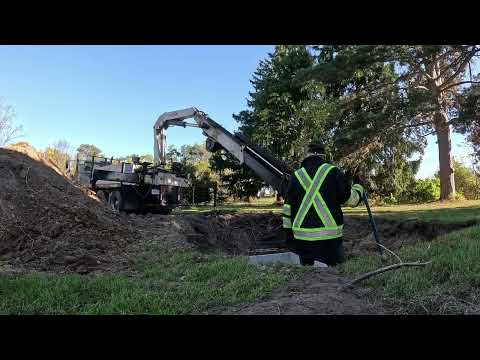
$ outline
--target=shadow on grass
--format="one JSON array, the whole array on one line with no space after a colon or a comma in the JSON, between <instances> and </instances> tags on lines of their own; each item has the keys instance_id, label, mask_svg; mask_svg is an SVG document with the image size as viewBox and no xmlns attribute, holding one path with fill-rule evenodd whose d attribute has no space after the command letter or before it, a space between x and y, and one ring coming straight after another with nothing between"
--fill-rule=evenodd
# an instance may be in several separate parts
<instances>
[{"instance_id":1,"label":"shadow on grass","mask_svg":"<svg viewBox=\"0 0 480 360\"><path fill-rule=\"evenodd\" d=\"M372 209L372 213L376 216L391 219L397 219L418 218L418 220L429 221L436 221L448 223L455 222L464 222L476 220L480 222L480 206L473 206L450 207L438 208L400 208L396 210L394 207L382 208L381 207ZM345 211L345 215L367 215L366 208L353 209Z\"/></svg>"},{"instance_id":2,"label":"shadow on grass","mask_svg":"<svg viewBox=\"0 0 480 360\"><path fill-rule=\"evenodd\" d=\"M196 213L202 213L214 211L218 211L245 212L281 212L281 205L269 204L257 204L239 203L237 204L228 204L215 207L208 205L204 206L188 207L179 208L174 212L179 213L189 214Z\"/></svg>"}]
</instances>

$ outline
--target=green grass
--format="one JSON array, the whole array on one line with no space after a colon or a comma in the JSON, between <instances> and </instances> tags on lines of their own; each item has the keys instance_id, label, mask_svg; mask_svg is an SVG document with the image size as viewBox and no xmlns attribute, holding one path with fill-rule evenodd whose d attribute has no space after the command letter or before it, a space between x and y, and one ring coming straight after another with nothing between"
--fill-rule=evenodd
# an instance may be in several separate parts
<instances>
[{"instance_id":1,"label":"green grass","mask_svg":"<svg viewBox=\"0 0 480 360\"><path fill-rule=\"evenodd\" d=\"M475 226L442 236L431 242L404 248L396 253L404 261L433 261L424 268L405 268L385 273L366 280L363 284L376 290L375 296L386 296L387 300L395 304L398 312L413 313L454 313L463 312L468 306L473 307L477 312L480 308L480 226ZM341 269L343 273L352 278L360 274L387 265L379 256L367 256L353 259L342 265ZM392 259L392 263L397 261Z\"/></svg>"},{"instance_id":2,"label":"green grass","mask_svg":"<svg viewBox=\"0 0 480 360\"><path fill-rule=\"evenodd\" d=\"M0 273L0 314L183 314L200 313L210 309L218 309L253 300L268 294L274 288L280 286L299 273L290 267L276 265L260 267L248 264L245 257L230 257L213 254L203 254L195 251L181 252L166 252L153 248L138 259L136 267L139 273L133 276L125 274L100 274L89 276L82 276L74 274L16 273Z\"/></svg>"}]
</instances>

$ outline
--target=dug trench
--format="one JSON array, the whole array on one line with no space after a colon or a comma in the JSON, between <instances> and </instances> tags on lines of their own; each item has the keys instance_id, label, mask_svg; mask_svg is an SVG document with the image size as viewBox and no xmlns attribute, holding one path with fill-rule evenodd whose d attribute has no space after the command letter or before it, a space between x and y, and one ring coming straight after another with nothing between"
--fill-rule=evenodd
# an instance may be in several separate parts
<instances>
[{"instance_id":1,"label":"dug trench","mask_svg":"<svg viewBox=\"0 0 480 360\"><path fill-rule=\"evenodd\" d=\"M205 250L219 250L231 255L248 255L288 251L285 245L281 216L272 212L268 213L251 213L245 214L232 212L228 213L216 212L197 215L183 215L184 220L189 223L194 232L188 235L186 239L200 249ZM413 245L419 242L431 241L437 237L455 230L475 225L476 220L459 223L445 223L420 221L414 218L400 221L379 218L375 220L382 245L393 251L408 245ZM371 224L367 217L355 216L345 216L343 236L345 255L347 259L353 257L374 253L378 250L373 235Z\"/></svg>"}]
</instances>

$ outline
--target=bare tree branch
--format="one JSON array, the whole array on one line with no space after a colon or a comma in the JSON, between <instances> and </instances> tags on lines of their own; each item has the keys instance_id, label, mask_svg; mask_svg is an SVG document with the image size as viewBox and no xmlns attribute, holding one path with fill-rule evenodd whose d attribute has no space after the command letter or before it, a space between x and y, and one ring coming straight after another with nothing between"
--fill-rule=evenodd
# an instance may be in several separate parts
<instances>
[{"instance_id":1,"label":"bare tree branch","mask_svg":"<svg viewBox=\"0 0 480 360\"><path fill-rule=\"evenodd\" d=\"M388 266L380 268L371 272L366 273L350 282L346 284L343 288L347 288L350 287L359 282L367 279L373 276L389 271L401 268L402 267L423 267L431 263L431 261L423 262L417 261L415 262L407 262L405 263L403 262Z\"/></svg>"},{"instance_id":2,"label":"bare tree branch","mask_svg":"<svg viewBox=\"0 0 480 360\"><path fill-rule=\"evenodd\" d=\"M407 125L406 125L402 128L420 127L418 126L432 125L433 123L433 121L426 121L428 122L423 122Z\"/></svg>"},{"instance_id":3,"label":"bare tree branch","mask_svg":"<svg viewBox=\"0 0 480 360\"><path fill-rule=\"evenodd\" d=\"M463 71L464 71L466 67L475 53L480 51L480 49L474 48L473 50L464 55L465 60L461 63L457 70L454 73L454 74L444 81L443 84L447 86L452 81ZM440 91L444 90L441 86Z\"/></svg>"},{"instance_id":4,"label":"bare tree branch","mask_svg":"<svg viewBox=\"0 0 480 360\"><path fill-rule=\"evenodd\" d=\"M420 136L422 137L426 137L435 133L437 131L435 130L432 131L426 134Z\"/></svg>"},{"instance_id":5,"label":"bare tree branch","mask_svg":"<svg viewBox=\"0 0 480 360\"><path fill-rule=\"evenodd\" d=\"M480 81L474 81L468 80L470 81L463 81L451 84L442 89L441 91L446 91L451 88L454 87L459 86L465 84L480 84Z\"/></svg>"},{"instance_id":6,"label":"bare tree branch","mask_svg":"<svg viewBox=\"0 0 480 360\"><path fill-rule=\"evenodd\" d=\"M15 114L13 107L5 104L0 101L0 146L4 146L16 138L22 135L21 134L22 127L14 125L13 121Z\"/></svg>"}]
</instances>

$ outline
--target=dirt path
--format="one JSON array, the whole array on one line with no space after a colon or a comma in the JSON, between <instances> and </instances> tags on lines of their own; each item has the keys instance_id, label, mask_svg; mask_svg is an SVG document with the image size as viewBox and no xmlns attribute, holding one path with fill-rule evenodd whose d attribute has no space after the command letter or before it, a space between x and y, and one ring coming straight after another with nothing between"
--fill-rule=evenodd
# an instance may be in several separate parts
<instances>
[{"instance_id":1,"label":"dirt path","mask_svg":"<svg viewBox=\"0 0 480 360\"><path fill-rule=\"evenodd\" d=\"M386 312L380 304L371 304L363 297L356 292L349 290L339 290L340 286L345 283L336 270L330 268L328 269L315 269L298 280L292 281L285 286L275 290L269 298L265 299L222 312L221 314L244 315L334 315L357 314L383 314Z\"/></svg>"}]
</instances>

